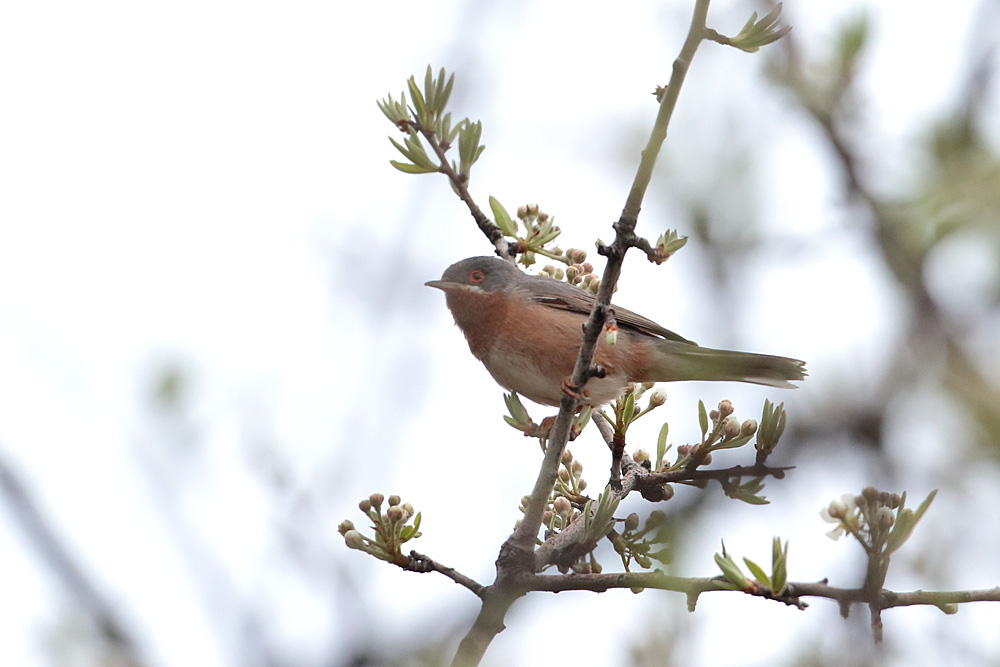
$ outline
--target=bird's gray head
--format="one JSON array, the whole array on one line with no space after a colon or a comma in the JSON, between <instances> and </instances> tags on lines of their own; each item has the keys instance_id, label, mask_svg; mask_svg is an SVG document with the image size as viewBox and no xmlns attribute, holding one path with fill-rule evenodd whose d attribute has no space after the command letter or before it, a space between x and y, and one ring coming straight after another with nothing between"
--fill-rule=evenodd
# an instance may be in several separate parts
<instances>
[{"instance_id":1,"label":"bird's gray head","mask_svg":"<svg viewBox=\"0 0 1000 667\"><path fill-rule=\"evenodd\" d=\"M497 257L482 256L468 258L450 265L444 272L440 281L427 281L426 285L445 290L455 289L459 286L470 288L478 288L486 292L491 292L509 289L526 276L516 266Z\"/></svg>"}]
</instances>

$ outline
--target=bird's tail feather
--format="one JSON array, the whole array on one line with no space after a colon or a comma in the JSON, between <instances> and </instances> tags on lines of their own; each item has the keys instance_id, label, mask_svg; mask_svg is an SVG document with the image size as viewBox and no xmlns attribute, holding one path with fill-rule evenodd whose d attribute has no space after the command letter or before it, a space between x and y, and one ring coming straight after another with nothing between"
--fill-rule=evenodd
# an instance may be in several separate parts
<instances>
[{"instance_id":1,"label":"bird's tail feather","mask_svg":"<svg viewBox=\"0 0 1000 667\"><path fill-rule=\"evenodd\" d=\"M777 356L706 348L672 341L657 341L657 363L653 364L654 376L648 379L655 381L701 380L706 381L730 381L745 382L781 388L797 388L790 382L803 380L806 376L805 363L799 360Z\"/></svg>"}]
</instances>

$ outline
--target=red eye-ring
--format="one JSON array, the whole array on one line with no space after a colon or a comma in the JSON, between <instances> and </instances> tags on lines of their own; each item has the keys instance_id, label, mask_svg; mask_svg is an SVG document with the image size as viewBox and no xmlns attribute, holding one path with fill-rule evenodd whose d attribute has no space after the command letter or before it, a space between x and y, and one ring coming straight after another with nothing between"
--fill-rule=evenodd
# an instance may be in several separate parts
<instances>
[{"instance_id":1,"label":"red eye-ring","mask_svg":"<svg viewBox=\"0 0 1000 667\"><path fill-rule=\"evenodd\" d=\"M485 275L482 271L477 269L470 272L469 277L469 282L475 284L481 283L485 279Z\"/></svg>"}]
</instances>

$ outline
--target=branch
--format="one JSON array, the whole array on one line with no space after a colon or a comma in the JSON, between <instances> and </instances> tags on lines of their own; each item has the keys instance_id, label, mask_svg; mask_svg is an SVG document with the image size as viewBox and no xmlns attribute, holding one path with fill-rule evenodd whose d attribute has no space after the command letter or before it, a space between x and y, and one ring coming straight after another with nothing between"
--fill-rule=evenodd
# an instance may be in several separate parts
<instances>
[{"instance_id":1,"label":"branch","mask_svg":"<svg viewBox=\"0 0 1000 667\"><path fill-rule=\"evenodd\" d=\"M0 456L0 487L14 518L20 525L26 536L38 552L44 565L48 566L98 630L101 636L114 651L116 660L125 667L137 667L146 664L142 658L137 644L126 624L106 597L102 595L70 553L67 545L63 543L46 520L36 500L32 497L8 462Z\"/></svg>"},{"instance_id":2,"label":"branch","mask_svg":"<svg viewBox=\"0 0 1000 667\"><path fill-rule=\"evenodd\" d=\"M456 583L468 589L477 596L482 598L485 587L469 577L450 567L445 566L422 554L411 550L410 555L411 560L406 565L396 563L405 570L421 573L437 572L451 579Z\"/></svg>"},{"instance_id":3,"label":"branch","mask_svg":"<svg viewBox=\"0 0 1000 667\"><path fill-rule=\"evenodd\" d=\"M612 296L618 281L626 251L641 244L642 240L634 233L643 198L650 181L657 156L666 134L689 64L705 34L709 0L696 0L690 29L679 56L675 61L667 90L663 96L655 124L646 147L642 152L640 164L620 219L613 226L617 235L612 245L599 247L599 252L608 259L595 304L584 327L584 336L567 392L563 398L525 515L515 532L502 546L497 562L497 581L485 594L483 608L473 627L462 641L452 665L478 665L493 636L503 629L503 619L509 606L524 592L511 579L520 573L534 573L537 560L533 553L545 505L556 481L559 463L567 443L575 411L580 404L579 396L589 378L603 374L603 370L592 363L597 340L604 327Z\"/></svg>"},{"instance_id":4,"label":"branch","mask_svg":"<svg viewBox=\"0 0 1000 667\"><path fill-rule=\"evenodd\" d=\"M762 586L754 586L739 592L776 601L802 609L809 606L799 598L806 597L826 598L840 603L842 614L846 617L851 604L876 604L883 609L895 607L923 605L939 607L944 613L952 614L957 612L957 604L987 601L1000 601L1000 588L963 591L927 591L895 592L883 589L874 595L867 593L863 588L853 589L835 587L822 582L809 583L789 583L778 595ZM686 593L689 599L689 610L693 610L698 597L702 592L735 591L723 577L676 577L656 571L633 573L550 575L526 575L519 580L525 588L532 591L558 592L575 590L580 591L602 592L617 588L648 588Z\"/></svg>"}]
</instances>

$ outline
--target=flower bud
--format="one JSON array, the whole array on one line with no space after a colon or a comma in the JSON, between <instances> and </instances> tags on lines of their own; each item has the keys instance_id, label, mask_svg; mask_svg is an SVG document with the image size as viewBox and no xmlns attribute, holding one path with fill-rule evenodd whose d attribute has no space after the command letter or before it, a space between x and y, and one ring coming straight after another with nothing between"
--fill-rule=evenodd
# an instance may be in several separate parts
<instances>
[{"instance_id":1,"label":"flower bud","mask_svg":"<svg viewBox=\"0 0 1000 667\"><path fill-rule=\"evenodd\" d=\"M635 450L632 456L633 459L636 463L641 465L643 462L650 460L649 452L642 448L638 448L640 449Z\"/></svg>"},{"instance_id":2,"label":"flower bud","mask_svg":"<svg viewBox=\"0 0 1000 667\"><path fill-rule=\"evenodd\" d=\"M831 519L840 520L844 519L847 515L848 509L846 503L835 499L831 501L826 509L826 512Z\"/></svg>"},{"instance_id":3,"label":"flower bud","mask_svg":"<svg viewBox=\"0 0 1000 667\"><path fill-rule=\"evenodd\" d=\"M879 526L884 529L888 529L893 525L895 518L893 511L887 507L880 507L876 514L876 521Z\"/></svg>"},{"instance_id":4,"label":"flower bud","mask_svg":"<svg viewBox=\"0 0 1000 667\"><path fill-rule=\"evenodd\" d=\"M359 504L360 511L367 513L372 509L372 505L370 499L363 499Z\"/></svg>"},{"instance_id":5,"label":"flower bud","mask_svg":"<svg viewBox=\"0 0 1000 667\"><path fill-rule=\"evenodd\" d=\"M639 518L638 514L634 512L628 515L624 523L626 531L635 531L639 526Z\"/></svg>"},{"instance_id":6,"label":"flower bud","mask_svg":"<svg viewBox=\"0 0 1000 667\"><path fill-rule=\"evenodd\" d=\"M564 496L558 496L553 503L553 510L560 516L564 518L568 518L572 510L571 502Z\"/></svg>"},{"instance_id":7,"label":"flower bud","mask_svg":"<svg viewBox=\"0 0 1000 667\"><path fill-rule=\"evenodd\" d=\"M653 510L647 519L647 528L657 526L665 522L667 518L666 513L662 510Z\"/></svg>"},{"instance_id":8,"label":"flower bud","mask_svg":"<svg viewBox=\"0 0 1000 667\"><path fill-rule=\"evenodd\" d=\"M384 495L379 493L373 493L369 498L371 504L374 509L379 510L381 506L384 501Z\"/></svg>"},{"instance_id":9,"label":"flower bud","mask_svg":"<svg viewBox=\"0 0 1000 667\"><path fill-rule=\"evenodd\" d=\"M739 436L741 432L741 425L738 420L738 419L733 416L726 417L723 427L723 433L726 438L734 438Z\"/></svg>"},{"instance_id":10,"label":"flower bud","mask_svg":"<svg viewBox=\"0 0 1000 667\"><path fill-rule=\"evenodd\" d=\"M666 403L667 397L666 389L658 388L650 395L649 404L650 408L660 407Z\"/></svg>"},{"instance_id":11,"label":"flower bud","mask_svg":"<svg viewBox=\"0 0 1000 667\"><path fill-rule=\"evenodd\" d=\"M405 515L404 511L401 506L397 505L391 505L387 511L387 516L390 521L394 522L398 522L404 519Z\"/></svg>"},{"instance_id":12,"label":"flower bud","mask_svg":"<svg viewBox=\"0 0 1000 667\"><path fill-rule=\"evenodd\" d=\"M396 505L400 505L401 501L400 496L396 495L390 495L388 499L388 504L391 506Z\"/></svg>"},{"instance_id":13,"label":"flower bud","mask_svg":"<svg viewBox=\"0 0 1000 667\"><path fill-rule=\"evenodd\" d=\"M558 479L564 483L568 483L570 479L570 474L568 470L564 467L560 467L558 471Z\"/></svg>"},{"instance_id":14,"label":"flower bud","mask_svg":"<svg viewBox=\"0 0 1000 667\"><path fill-rule=\"evenodd\" d=\"M402 507L407 517L408 518L414 516L415 512L413 507L411 503L407 502L402 505Z\"/></svg>"},{"instance_id":15,"label":"flower bud","mask_svg":"<svg viewBox=\"0 0 1000 667\"><path fill-rule=\"evenodd\" d=\"M742 424L741 429L741 436L750 436L756 433L758 426L758 422L754 419L748 419Z\"/></svg>"},{"instance_id":16,"label":"flower bud","mask_svg":"<svg viewBox=\"0 0 1000 667\"><path fill-rule=\"evenodd\" d=\"M572 472L574 477L578 477L582 474L583 468L583 463L575 459L572 464Z\"/></svg>"},{"instance_id":17,"label":"flower bud","mask_svg":"<svg viewBox=\"0 0 1000 667\"><path fill-rule=\"evenodd\" d=\"M613 324L606 327L606 344L610 346L616 345L617 341L618 328L617 324Z\"/></svg>"},{"instance_id":18,"label":"flower bud","mask_svg":"<svg viewBox=\"0 0 1000 667\"><path fill-rule=\"evenodd\" d=\"M352 549L359 549L363 548L365 541L361 533L356 530L351 530L344 534L345 542L348 547Z\"/></svg>"},{"instance_id":19,"label":"flower bud","mask_svg":"<svg viewBox=\"0 0 1000 667\"><path fill-rule=\"evenodd\" d=\"M346 533L352 530L355 530L355 527L352 521L348 520L345 520L339 524L338 528L338 532L342 535L346 535Z\"/></svg>"},{"instance_id":20,"label":"flower bud","mask_svg":"<svg viewBox=\"0 0 1000 667\"><path fill-rule=\"evenodd\" d=\"M720 402L718 408L720 414L723 418L733 414L734 410L733 406L730 400L727 399Z\"/></svg>"},{"instance_id":21,"label":"flower bud","mask_svg":"<svg viewBox=\"0 0 1000 667\"><path fill-rule=\"evenodd\" d=\"M580 479L577 483L577 487L579 491L583 491L587 488L587 484L586 480L582 479Z\"/></svg>"},{"instance_id":22,"label":"flower bud","mask_svg":"<svg viewBox=\"0 0 1000 667\"><path fill-rule=\"evenodd\" d=\"M566 466L572 465L573 460L573 456L571 450L567 448L564 451L561 458L561 463Z\"/></svg>"}]
</instances>

